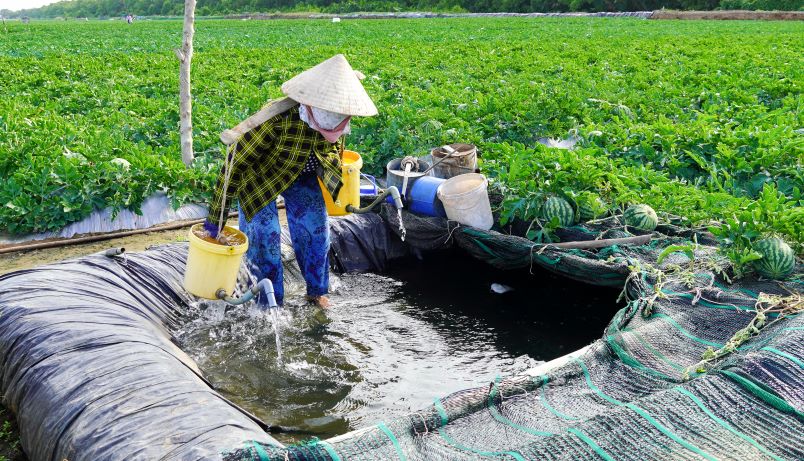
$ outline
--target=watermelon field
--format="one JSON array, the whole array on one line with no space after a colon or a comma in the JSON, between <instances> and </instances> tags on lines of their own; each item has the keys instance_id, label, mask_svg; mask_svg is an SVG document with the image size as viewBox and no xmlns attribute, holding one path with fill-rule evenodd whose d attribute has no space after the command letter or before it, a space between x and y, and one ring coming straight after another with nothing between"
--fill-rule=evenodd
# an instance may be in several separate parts
<instances>
[{"instance_id":1,"label":"watermelon field","mask_svg":"<svg viewBox=\"0 0 804 461\"><path fill-rule=\"evenodd\" d=\"M604 18L465 18L418 20L358 20L336 23L307 20L245 21L199 20L193 69L195 163L189 170L181 163L178 127L178 63L172 49L181 46L180 21L142 21L129 26L121 21L78 21L9 22L0 42L0 177L0 231L18 234L58 229L101 208L137 209L145 198L159 190L167 191L175 205L208 200L222 156L218 134L258 109L268 99L279 96L282 81L340 51L368 78L363 82L379 109L378 117L355 120L347 145L363 154L369 171L380 174L389 158L426 154L432 146L464 141L479 146L483 168L505 199L500 208L501 220L535 220L548 196L599 195L606 210L617 212L634 203L650 204L661 220L692 227L712 227L727 254L738 264L751 259L751 242L772 234L785 239L799 255L804 247L804 97L804 22L693 21L656 21ZM572 151L546 147L536 141L542 138L578 140Z\"/></svg>"}]
</instances>

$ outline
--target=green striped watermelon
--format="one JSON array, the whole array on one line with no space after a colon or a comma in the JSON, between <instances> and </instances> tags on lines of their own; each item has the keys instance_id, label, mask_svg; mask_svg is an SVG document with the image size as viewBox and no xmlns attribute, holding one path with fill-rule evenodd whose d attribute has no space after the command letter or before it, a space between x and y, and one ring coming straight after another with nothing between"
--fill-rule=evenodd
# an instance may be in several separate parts
<instances>
[{"instance_id":1,"label":"green striped watermelon","mask_svg":"<svg viewBox=\"0 0 804 461\"><path fill-rule=\"evenodd\" d=\"M754 266L759 273L764 277L772 279L783 279L793 271L795 264L795 258L794 253L790 246L782 240L778 238L767 238L754 243L753 250L762 255L761 259L754 261Z\"/></svg>"},{"instance_id":2,"label":"green striped watermelon","mask_svg":"<svg viewBox=\"0 0 804 461\"><path fill-rule=\"evenodd\" d=\"M593 193L588 193L579 196L576 201L578 205L579 216L582 221L587 221L595 219L603 215L607 210L607 205L600 197Z\"/></svg>"},{"instance_id":3,"label":"green striped watermelon","mask_svg":"<svg viewBox=\"0 0 804 461\"><path fill-rule=\"evenodd\" d=\"M574 217L575 213L572 207L568 201L559 197L550 197L545 202L542 209L542 214L545 220L551 221L553 217L557 217L561 227L568 227L574 224Z\"/></svg>"},{"instance_id":4,"label":"green striped watermelon","mask_svg":"<svg viewBox=\"0 0 804 461\"><path fill-rule=\"evenodd\" d=\"M624 213L625 224L630 227L645 231L652 231L658 226L658 218L654 210L650 206L643 204L637 204L629 207Z\"/></svg>"}]
</instances>

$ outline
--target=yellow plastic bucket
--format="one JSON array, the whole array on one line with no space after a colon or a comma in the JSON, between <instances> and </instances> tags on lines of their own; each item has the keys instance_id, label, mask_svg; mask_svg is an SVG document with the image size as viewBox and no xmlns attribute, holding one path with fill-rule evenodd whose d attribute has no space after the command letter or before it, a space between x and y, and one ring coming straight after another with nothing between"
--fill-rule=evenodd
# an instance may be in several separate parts
<instances>
[{"instance_id":1,"label":"yellow plastic bucket","mask_svg":"<svg viewBox=\"0 0 804 461\"><path fill-rule=\"evenodd\" d=\"M343 185L338 194L337 200L333 200L332 196L319 178L319 181L329 216L342 216L348 214L346 210L346 205L360 206L360 172L363 165L362 159L360 155L354 151L344 150L342 160L342 179Z\"/></svg>"},{"instance_id":2,"label":"yellow plastic bucket","mask_svg":"<svg viewBox=\"0 0 804 461\"><path fill-rule=\"evenodd\" d=\"M229 233L235 233L240 235L245 243L234 246L221 245L208 242L195 235L193 231L203 224L196 224L189 231L189 250L184 280L184 288L195 296L210 299L216 299L216 292L220 289L224 289L230 296L234 290L243 255L248 250L248 240L244 233L226 225L225 230Z\"/></svg>"}]
</instances>

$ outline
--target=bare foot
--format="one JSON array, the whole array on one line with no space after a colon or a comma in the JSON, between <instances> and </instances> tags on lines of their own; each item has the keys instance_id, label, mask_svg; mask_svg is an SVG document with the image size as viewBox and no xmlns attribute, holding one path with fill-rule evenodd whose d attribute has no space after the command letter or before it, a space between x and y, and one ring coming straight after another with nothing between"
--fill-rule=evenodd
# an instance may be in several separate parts
<instances>
[{"instance_id":1,"label":"bare foot","mask_svg":"<svg viewBox=\"0 0 804 461\"><path fill-rule=\"evenodd\" d=\"M323 309L329 308L331 304L329 298L323 295L321 296L307 296L307 301Z\"/></svg>"}]
</instances>

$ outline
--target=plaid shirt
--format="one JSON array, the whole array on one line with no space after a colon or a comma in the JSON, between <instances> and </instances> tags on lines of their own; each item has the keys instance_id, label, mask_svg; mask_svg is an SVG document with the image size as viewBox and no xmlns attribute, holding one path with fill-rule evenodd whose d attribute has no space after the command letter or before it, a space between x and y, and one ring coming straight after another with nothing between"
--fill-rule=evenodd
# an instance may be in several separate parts
<instances>
[{"instance_id":1,"label":"plaid shirt","mask_svg":"<svg viewBox=\"0 0 804 461\"><path fill-rule=\"evenodd\" d=\"M328 142L321 134L311 128L299 118L299 109L297 105L286 112L275 116L256 128L244 134L232 147L230 151L234 153L234 161L226 195L228 200L236 196L247 220L250 221L258 211L270 203L293 183L302 171L311 153L315 155L319 164L316 173L332 196L336 197L342 185L341 161L337 144ZM226 163L223 163L207 218L217 226L221 210Z\"/></svg>"}]
</instances>

